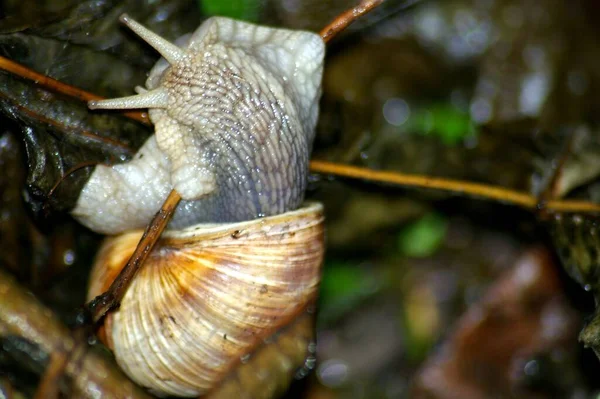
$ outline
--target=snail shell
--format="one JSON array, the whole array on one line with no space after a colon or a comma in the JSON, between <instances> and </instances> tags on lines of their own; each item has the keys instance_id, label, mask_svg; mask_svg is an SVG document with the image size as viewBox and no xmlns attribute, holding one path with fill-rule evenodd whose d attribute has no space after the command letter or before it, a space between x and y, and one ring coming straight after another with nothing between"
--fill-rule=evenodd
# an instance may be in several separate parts
<instances>
[{"instance_id":1,"label":"snail shell","mask_svg":"<svg viewBox=\"0 0 600 399\"><path fill-rule=\"evenodd\" d=\"M245 379L236 374L249 372L238 364L261 346L269 348L265 341L274 340L287 349L279 352L276 362L281 374L292 375L309 353L306 322L301 316L312 307L316 298L324 249L323 209L319 203L309 203L297 210L274 216L239 223L196 225L182 230L165 232L126 292L118 310L108 315L104 325L107 344L114 352L117 362L133 380L156 393L183 396L195 396L211 392L236 392L236 381L243 384ZM89 299L104 292L130 257L141 236L142 231L133 231L108 239L102 247L92 271ZM262 377L254 384L261 397L269 390L269 377L279 374L263 364L257 364L266 371L253 373ZM288 326L296 337L284 335L277 339L277 331ZM256 355L256 361L260 363L260 356Z\"/></svg>"}]
</instances>

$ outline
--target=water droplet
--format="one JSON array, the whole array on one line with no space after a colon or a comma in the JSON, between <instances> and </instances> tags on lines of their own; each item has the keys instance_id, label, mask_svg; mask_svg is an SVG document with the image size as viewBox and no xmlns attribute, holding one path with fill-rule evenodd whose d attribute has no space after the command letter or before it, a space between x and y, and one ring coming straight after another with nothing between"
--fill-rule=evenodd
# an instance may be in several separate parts
<instances>
[{"instance_id":1,"label":"water droplet","mask_svg":"<svg viewBox=\"0 0 600 399\"><path fill-rule=\"evenodd\" d=\"M385 103L383 107L383 113L384 117L388 123L394 126L400 126L405 123L408 119L410 115L410 107L406 101L400 98L389 98Z\"/></svg>"},{"instance_id":2,"label":"water droplet","mask_svg":"<svg viewBox=\"0 0 600 399\"><path fill-rule=\"evenodd\" d=\"M331 359L321 364L317 372L319 378L324 385L331 388L338 387L342 385L348 380L349 372L349 368L347 364L339 360L335 359Z\"/></svg>"},{"instance_id":3,"label":"water droplet","mask_svg":"<svg viewBox=\"0 0 600 399\"><path fill-rule=\"evenodd\" d=\"M73 250L66 250L63 255L63 261L65 265L70 266L73 264L76 258L75 254Z\"/></svg>"}]
</instances>

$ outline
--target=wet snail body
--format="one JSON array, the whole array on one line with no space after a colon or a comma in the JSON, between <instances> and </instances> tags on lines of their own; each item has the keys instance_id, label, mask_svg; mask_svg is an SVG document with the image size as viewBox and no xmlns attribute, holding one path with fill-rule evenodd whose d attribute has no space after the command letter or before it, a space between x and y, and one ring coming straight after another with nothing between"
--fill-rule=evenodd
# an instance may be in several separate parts
<instances>
[{"instance_id":1,"label":"wet snail body","mask_svg":"<svg viewBox=\"0 0 600 399\"><path fill-rule=\"evenodd\" d=\"M124 98L89 102L92 109L114 109L147 108L156 130L130 162L112 167L98 166L82 191L73 213L81 222L95 231L111 234L145 226L173 187L184 200L179 206L171 223L172 228L186 227L196 223L233 222L278 214L298 208L303 199L309 160L318 113L324 52L324 42L314 33L270 28L219 17L210 18L198 28L181 48L161 38L124 15L120 19L164 56L150 72L145 88L136 88L138 95Z\"/></svg>"},{"instance_id":2,"label":"wet snail body","mask_svg":"<svg viewBox=\"0 0 600 399\"><path fill-rule=\"evenodd\" d=\"M105 326L106 340L119 364L132 379L160 395L239 397L235 392L270 398L298 368L307 367L312 348L312 320L306 316L316 297L324 248L323 211L320 204L302 204L318 108L325 43L314 33L269 28L223 18L212 18L204 22L181 48L166 41L124 15L121 20L165 57L150 72L145 88L136 88L137 96L89 103L91 108L148 108L156 130L130 162L112 167L98 166L83 190L72 214L83 224L98 232L117 235L108 239L98 255L91 277L90 299L106 290L133 252L143 229L173 188L183 197L165 234L161 238L126 293L119 310L107 316Z\"/></svg>"}]
</instances>

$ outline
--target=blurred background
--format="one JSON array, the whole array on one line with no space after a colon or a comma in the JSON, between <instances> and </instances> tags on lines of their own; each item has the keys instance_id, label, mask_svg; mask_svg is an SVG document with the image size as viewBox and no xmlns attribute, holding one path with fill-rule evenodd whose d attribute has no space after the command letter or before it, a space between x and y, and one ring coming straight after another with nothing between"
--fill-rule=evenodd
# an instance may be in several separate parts
<instances>
[{"instance_id":1,"label":"blurred background","mask_svg":"<svg viewBox=\"0 0 600 399\"><path fill-rule=\"evenodd\" d=\"M307 198L324 202L327 216L327 250L317 315L317 366L310 376L293 384L287 397L319 399L350 398L595 398L600 395L599 360L577 338L594 311L598 260L597 219L594 215L532 212L503 203L433 190L416 190L313 173ZM529 193L543 199L565 197L599 201L600 145L598 126L600 119L600 7L595 0L389 0L328 45L320 117L312 158L370 168L485 183ZM109 120L91 120L83 105L39 90L34 84L0 71L0 263L71 325L75 308L84 302L89 267L101 237L76 224L67 214L92 168L83 168L62 181L61 177L83 162L116 162L128 159L151 131L115 115ZM283 27L318 31L335 16L356 3L351 0L245 0L49 1L0 1L0 54L59 80L107 97L130 94L156 60L156 55L114 22L125 11L161 35L171 40L194 29L206 15L221 15ZM10 385L27 397L34 393L36 379L0 350L0 384ZM92 131L108 139L99 142L83 134Z\"/></svg>"}]
</instances>

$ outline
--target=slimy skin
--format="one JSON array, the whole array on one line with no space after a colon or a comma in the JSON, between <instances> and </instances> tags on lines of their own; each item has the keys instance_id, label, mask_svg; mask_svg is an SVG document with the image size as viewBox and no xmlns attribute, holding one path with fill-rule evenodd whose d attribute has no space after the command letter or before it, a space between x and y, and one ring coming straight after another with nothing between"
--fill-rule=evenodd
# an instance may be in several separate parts
<instances>
[{"instance_id":1,"label":"slimy skin","mask_svg":"<svg viewBox=\"0 0 600 399\"><path fill-rule=\"evenodd\" d=\"M113 234L132 229L145 227L172 189L177 190L183 199L177 209L169 228L180 228L199 223L221 223L243 221L277 214L296 209L302 201L307 179L308 165L318 113L325 43L314 33L270 28L219 17L210 18L195 31L184 46L179 47L166 41L124 15L121 20L165 57L150 72L145 88L137 88L138 95L125 98L90 102L91 109L116 109L149 108L150 117L155 126L155 134L147 141L130 162L112 167L98 166L84 188L72 213L83 224L100 233Z\"/></svg>"}]
</instances>

